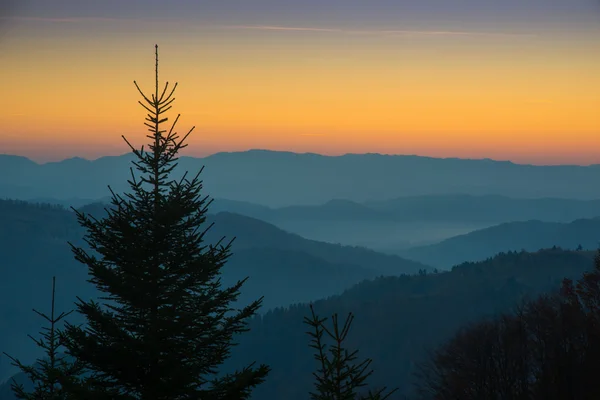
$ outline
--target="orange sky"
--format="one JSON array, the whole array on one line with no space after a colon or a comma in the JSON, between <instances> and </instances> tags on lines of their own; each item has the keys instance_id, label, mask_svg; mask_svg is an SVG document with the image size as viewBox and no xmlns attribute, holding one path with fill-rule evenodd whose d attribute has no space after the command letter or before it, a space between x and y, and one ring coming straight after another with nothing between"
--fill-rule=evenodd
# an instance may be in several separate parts
<instances>
[{"instance_id":1,"label":"orange sky","mask_svg":"<svg viewBox=\"0 0 600 400\"><path fill-rule=\"evenodd\" d=\"M600 31L593 27L584 31L556 30L490 34L474 30L462 32L386 32L375 28L316 30L289 30L251 26L213 26L206 24L82 19L78 20L19 20L12 23L9 32L0 41L0 59L3 81L0 102L0 153L20 154L42 162L76 156L91 158L128 151L121 134L140 144L144 134L144 111L137 103L139 96L132 82L135 78L145 91L153 90L154 42L159 44L161 80L179 81L174 111L181 113L180 132L196 124L186 154L197 155L254 148L333 154L374 152L448 157L491 158L538 164L574 163L579 164L600 163Z\"/></svg>"}]
</instances>

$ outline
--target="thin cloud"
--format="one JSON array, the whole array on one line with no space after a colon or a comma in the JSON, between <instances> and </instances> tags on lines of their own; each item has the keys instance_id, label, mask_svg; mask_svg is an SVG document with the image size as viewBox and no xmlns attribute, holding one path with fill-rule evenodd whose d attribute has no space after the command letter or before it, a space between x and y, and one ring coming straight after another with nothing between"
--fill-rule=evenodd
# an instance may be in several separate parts
<instances>
[{"instance_id":1,"label":"thin cloud","mask_svg":"<svg viewBox=\"0 0 600 400\"><path fill-rule=\"evenodd\" d=\"M26 21L37 22L69 23L96 22L121 22L140 21L135 19L115 18L95 17L63 17L59 18L49 17L36 17L14 16L12 17L0 17L0 20Z\"/></svg>"},{"instance_id":2,"label":"thin cloud","mask_svg":"<svg viewBox=\"0 0 600 400\"><path fill-rule=\"evenodd\" d=\"M369 30L358 30L338 28L327 28L292 26L266 25L200 25L200 27L207 29L215 28L222 29L247 30L273 31L288 32L305 32L345 34L356 35L403 36L482 36L495 37L536 36L538 35L527 33L492 32L472 31L432 30L401 30L391 29ZM0 17L0 20L60 23L123 22L129 23L134 22L176 23L180 26L190 24L197 28L199 26L190 20L152 19L143 19L100 17L42 17L20 16L12 16L8 17Z\"/></svg>"},{"instance_id":3,"label":"thin cloud","mask_svg":"<svg viewBox=\"0 0 600 400\"><path fill-rule=\"evenodd\" d=\"M258 30L271 31L295 31L318 32L324 32L348 34L380 35L391 36L399 35L400 36L498 36L502 37L507 36L536 36L532 34L518 33L488 32L474 31L458 31L436 30L354 30L335 28L292 27L286 26L258 25L226 25L220 27L226 29Z\"/></svg>"},{"instance_id":4,"label":"thin cloud","mask_svg":"<svg viewBox=\"0 0 600 400\"><path fill-rule=\"evenodd\" d=\"M237 29L260 30L265 30L288 31L301 31L324 32L345 32L341 29L325 28L298 27L271 26L265 25L260 25L256 26L252 25L226 25L220 27L227 29Z\"/></svg>"}]
</instances>

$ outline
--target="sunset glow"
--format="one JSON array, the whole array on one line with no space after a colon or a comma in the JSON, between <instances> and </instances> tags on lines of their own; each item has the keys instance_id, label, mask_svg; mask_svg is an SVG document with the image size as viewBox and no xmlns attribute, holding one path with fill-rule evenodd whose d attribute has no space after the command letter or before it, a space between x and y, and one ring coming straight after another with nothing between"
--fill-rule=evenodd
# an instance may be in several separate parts
<instances>
[{"instance_id":1,"label":"sunset glow","mask_svg":"<svg viewBox=\"0 0 600 400\"><path fill-rule=\"evenodd\" d=\"M0 100L0 152L23 155L42 162L76 156L90 158L127 152L121 134L140 144L144 138L144 110L136 103L140 99L133 83L134 78L144 90L153 87L154 42L159 44L160 80L179 83L173 110L181 115L179 132L197 126L185 154L198 155L255 148L333 154L374 152L445 157L494 158L534 164L600 163L600 25L588 20L576 29L543 22L513 24L499 31L495 24L449 24L388 24L374 20L361 23L331 21L294 21L264 17L263 23L246 23L238 16L236 23L179 17L80 17L66 14L62 17L32 10L9 17L0 42L4 97Z\"/></svg>"}]
</instances>

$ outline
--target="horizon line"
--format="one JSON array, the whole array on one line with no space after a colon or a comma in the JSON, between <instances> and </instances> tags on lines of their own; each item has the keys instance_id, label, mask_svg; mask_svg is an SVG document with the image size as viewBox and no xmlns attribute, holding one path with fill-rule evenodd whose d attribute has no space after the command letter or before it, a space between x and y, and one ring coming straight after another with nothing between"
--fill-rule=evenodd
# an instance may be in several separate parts
<instances>
[{"instance_id":1,"label":"horizon line","mask_svg":"<svg viewBox=\"0 0 600 400\"><path fill-rule=\"evenodd\" d=\"M349 156L371 156L394 157L413 157L440 160L488 161L499 163L507 163L515 165L541 167L589 167L600 166L600 163L580 164L567 163L565 164L537 164L516 162L508 159L497 159L486 157L477 158L449 156L450 157L438 157L415 154L389 153L370 152L360 153L352 153L352 152L335 155L312 152L297 152L285 150L275 150L260 148L251 148L246 150L228 151L219 151L202 156L180 155L179 158L184 157L198 159L203 159L223 154L234 154L254 152L275 153L281 153L299 155L313 155L330 158L339 158ZM88 158L80 156L74 156L52 161L39 162L34 159L24 155L12 154L1 152L0 157L11 157L24 158L38 165L54 164L77 159L89 162L94 162L104 158L117 157L122 157L134 154L131 152L126 152L119 154L110 154L93 158Z\"/></svg>"}]
</instances>

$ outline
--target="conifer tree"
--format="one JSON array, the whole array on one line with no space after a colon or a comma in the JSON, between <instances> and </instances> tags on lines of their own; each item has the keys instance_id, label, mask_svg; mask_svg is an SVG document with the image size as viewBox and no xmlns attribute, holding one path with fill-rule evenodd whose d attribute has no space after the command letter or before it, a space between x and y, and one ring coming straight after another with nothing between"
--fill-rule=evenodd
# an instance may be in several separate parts
<instances>
[{"instance_id":1,"label":"conifer tree","mask_svg":"<svg viewBox=\"0 0 600 400\"><path fill-rule=\"evenodd\" d=\"M350 352L343 344L349 332L354 316L350 312L340 329L337 313L332 316L333 327L331 331L323 324L328 318L320 318L316 315L312 304L310 304L311 318L305 317L304 322L315 330L307 333L312 339L310 347L316 350L315 357L321 367L314 374L317 393L310 393L312 400L353 400L357 399L376 400L385 400L398 389L384 394L386 388L375 391L369 390L367 396L359 395L358 389L365 386L367 378L373 374L373 369L368 369L373 360L368 358L359 363L354 362L358 357L358 349ZM329 354L327 354L327 346L322 338L325 333L335 342L329 348Z\"/></svg>"},{"instance_id":2,"label":"conifer tree","mask_svg":"<svg viewBox=\"0 0 600 400\"><path fill-rule=\"evenodd\" d=\"M138 101L148 113L145 124L150 132L149 152L135 148L123 137L135 156L134 165L141 176L137 178L131 167L130 192L123 195L112 192L112 205L103 219L97 219L76 211L79 222L86 230L85 240L94 254L71 245L76 259L88 267L91 282L105 295L97 301L78 298L77 311L85 317L87 324L84 328L68 325L63 334L68 353L84 364L89 374L85 381L85 387L79 387L85 399L140 399L144 400L211 399L246 399L252 388L264 381L269 369L265 364L255 368L253 363L239 371L225 374L217 368L229 357L234 335L248 330L247 321L261 306L262 298L241 309L234 309L230 304L236 301L245 279L230 287L222 288L219 275L230 254L231 242L206 245L202 237L211 226L203 228L209 200L202 193L201 170L190 180L185 173L180 180L172 177L177 157L193 127L181 139L174 130L178 114L168 132L161 127L169 119L164 115L172 106L177 82L167 95L168 81L160 94L158 79L158 46L156 46L155 92L149 97L133 82L145 102Z\"/></svg>"},{"instance_id":3,"label":"conifer tree","mask_svg":"<svg viewBox=\"0 0 600 400\"><path fill-rule=\"evenodd\" d=\"M55 317L55 277L53 277L51 308L50 316L33 309L34 312L46 320L51 326L43 327L40 333L42 339L36 339L28 335L37 345L45 351L46 358L36 360L35 365L28 366L5 352L3 353L12 360L14 365L20 369L34 385L34 392L27 392L23 384L18 383L12 378L11 388L17 399L36 400L64 400L77 398L68 395L67 387L72 383L77 382L83 371L82 365L76 361L72 362L67 360L64 354L59 351L62 347L57 324L72 312L62 313Z\"/></svg>"}]
</instances>

